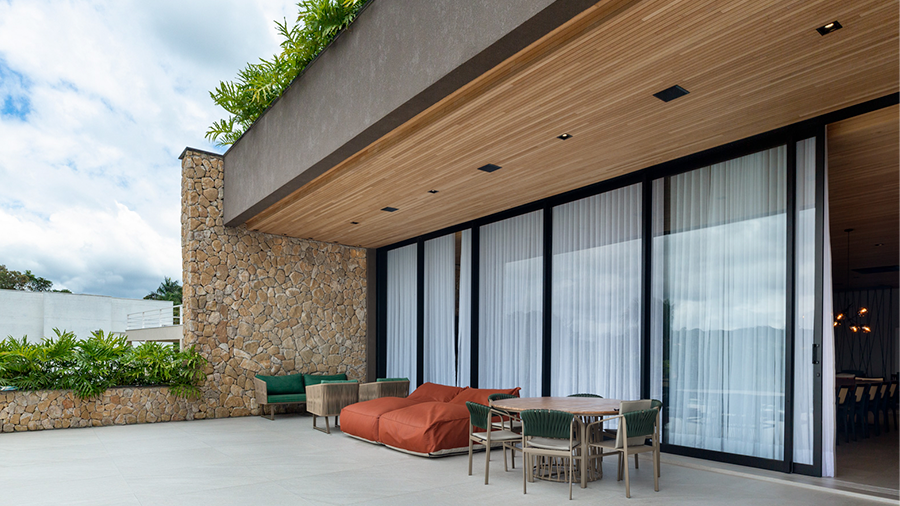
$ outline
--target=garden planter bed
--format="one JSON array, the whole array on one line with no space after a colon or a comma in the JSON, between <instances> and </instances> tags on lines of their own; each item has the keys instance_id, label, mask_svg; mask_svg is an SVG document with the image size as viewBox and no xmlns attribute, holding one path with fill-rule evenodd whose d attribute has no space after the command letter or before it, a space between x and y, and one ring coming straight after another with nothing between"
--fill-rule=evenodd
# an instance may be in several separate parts
<instances>
[{"instance_id":1,"label":"garden planter bed","mask_svg":"<svg viewBox=\"0 0 900 506\"><path fill-rule=\"evenodd\" d=\"M84 400L79 398L70 390L56 390L14 391L0 392L0 432L15 432L75 427L89 427L187 420L206 418L206 413L199 410L200 402L177 397L169 391L169 387L112 387L98 397Z\"/></svg>"}]
</instances>

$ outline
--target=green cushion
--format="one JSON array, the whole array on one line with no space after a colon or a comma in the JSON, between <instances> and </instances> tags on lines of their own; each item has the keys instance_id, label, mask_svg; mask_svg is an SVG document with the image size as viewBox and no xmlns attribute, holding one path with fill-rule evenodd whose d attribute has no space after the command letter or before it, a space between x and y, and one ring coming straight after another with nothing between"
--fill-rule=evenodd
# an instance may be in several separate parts
<instances>
[{"instance_id":1,"label":"green cushion","mask_svg":"<svg viewBox=\"0 0 900 506\"><path fill-rule=\"evenodd\" d=\"M267 403L306 403L306 394L282 394L280 395L267 395Z\"/></svg>"},{"instance_id":2,"label":"green cushion","mask_svg":"<svg viewBox=\"0 0 900 506\"><path fill-rule=\"evenodd\" d=\"M344 372L340 374L332 375L303 375L303 381L305 386L309 386L321 383L322 381L329 380L347 380L347 376Z\"/></svg>"},{"instance_id":3,"label":"green cushion","mask_svg":"<svg viewBox=\"0 0 900 506\"><path fill-rule=\"evenodd\" d=\"M333 384L338 383L336 384L345 383L358 383L358 380L324 380L319 383L324 384Z\"/></svg>"},{"instance_id":4,"label":"green cushion","mask_svg":"<svg viewBox=\"0 0 900 506\"><path fill-rule=\"evenodd\" d=\"M377 377L376 382L383 382L402 381L409 381L409 379L407 378L378 378Z\"/></svg>"},{"instance_id":5,"label":"green cushion","mask_svg":"<svg viewBox=\"0 0 900 506\"><path fill-rule=\"evenodd\" d=\"M266 383L267 394L271 395L301 394L305 393L303 375L299 374L287 374L289 375L274 376L256 375L256 377Z\"/></svg>"}]
</instances>

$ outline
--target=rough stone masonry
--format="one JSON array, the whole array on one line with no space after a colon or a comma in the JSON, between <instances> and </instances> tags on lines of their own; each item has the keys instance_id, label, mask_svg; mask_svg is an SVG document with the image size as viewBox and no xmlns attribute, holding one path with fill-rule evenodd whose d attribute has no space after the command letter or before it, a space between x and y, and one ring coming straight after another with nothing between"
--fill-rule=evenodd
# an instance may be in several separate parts
<instances>
[{"instance_id":1,"label":"rough stone masonry","mask_svg":"<svg viewBox=\"0 0 900 506\"><path fill-rule=\"evenodd\" d=\"M187 149L182 156L182 233L184 332L184 346L195 346L209 361L206 381L195 418L238 416L260 413L253 394L253 376L258 373L272 375L290 373L346 373L352 379L366 379L366 249L253 232L244 227L225 227L223 221L223 159L219 156Z\"/></svg>"},{"instance_id":2,"label":"rough stone masonry","mask_svg":"<svg viewBox=\"0 0 900 506\"><path fill-rule=\"evenodd\" d=\"M195 346L209 361L200 399L178 399L164 387L116 387L94 399L82 400L65 390L0 392L0 432L8 432L213 418L259 414L253 390L253 376L258 373L273 375L292 373L346 373L352 380L366 378L366 253L364 249L279 236L223 226L223 159L218 155L187 149L182 156L182 226L184 346Z\"/></svg>"}]
</instances>

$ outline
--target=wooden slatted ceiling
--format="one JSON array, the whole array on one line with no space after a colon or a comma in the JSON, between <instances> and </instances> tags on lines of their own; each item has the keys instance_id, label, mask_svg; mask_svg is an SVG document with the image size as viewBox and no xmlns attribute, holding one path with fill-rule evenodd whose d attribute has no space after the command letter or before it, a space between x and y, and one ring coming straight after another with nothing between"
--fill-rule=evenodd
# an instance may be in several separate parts
<instances>
[{"instance_id":1,"label":"wooden slatted ceiling","mask_svg":"<svg viewBox=\"0 0 900 506\"><path fill-rule=\"evenodd\" d=\"M608 1L600 3L252 219L247 226L264 232L369 247L378 247L477 218L898 91L898 5L896 1L763 1L730 2L694 1ZM691 93L667 104L651 95L677 83ZM814 29L837 18L845 27L822 38ZM487 162L503 168L490 174L475 170ZM575 137L565 141L555 138L566 131ZM379 210L387 205L400 209L392 214Z\"/></svg>"},{"instance_id":2,"label":"wooden slatted ceiling","mask_svg":"<svg viewBox=\"0 0 900 506\"><path fill-rule=\"evenodd\" d=\"M898 105L832 124L828 128L829 211L835 287L840 290L847 288L847 227L856 229L851 233L850 269L897 265L900 258L900 113ZM851 273L851 288L858 289L885 286L899 287L900 283L900 272L865 274Z\"/></svg>"}]
</instances>

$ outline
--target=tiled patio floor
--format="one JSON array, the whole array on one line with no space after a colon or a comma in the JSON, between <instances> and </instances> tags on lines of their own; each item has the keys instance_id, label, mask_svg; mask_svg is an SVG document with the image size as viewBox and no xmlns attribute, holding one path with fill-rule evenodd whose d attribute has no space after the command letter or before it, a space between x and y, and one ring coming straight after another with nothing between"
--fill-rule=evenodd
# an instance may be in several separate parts
<instances>
[{"instance_id":1,"label":"tiled patio floor","mask_svg":"<svg viewBox=\"0 0 900 506\"><path fill-rule=\"evenodd\" d=\"M478 504L565 504L567 489L564 484L541 482L530 484L528 495L523 495L520 471L504 473L499 451L493 455L490 486L482 485L484 453L476 454L474 476L466 476L466 456L429 459L414 457L353 439L338 432L328 435L312 430L309 416L281 415L274 422L256 417L6 434L0 434L0 505L21 505L243 505L368 504L403 505ZM664 455L659 493L653 491L650 461L632 474L632 500L624 499L624 483L615 481L615 459L606 459L605 479L574 490L574 503L607 504L794 504L825 505L877 503L853 492L826 490L815 480L763 472L746 473L744 468Z\"/></svg>"}]
</instances>

